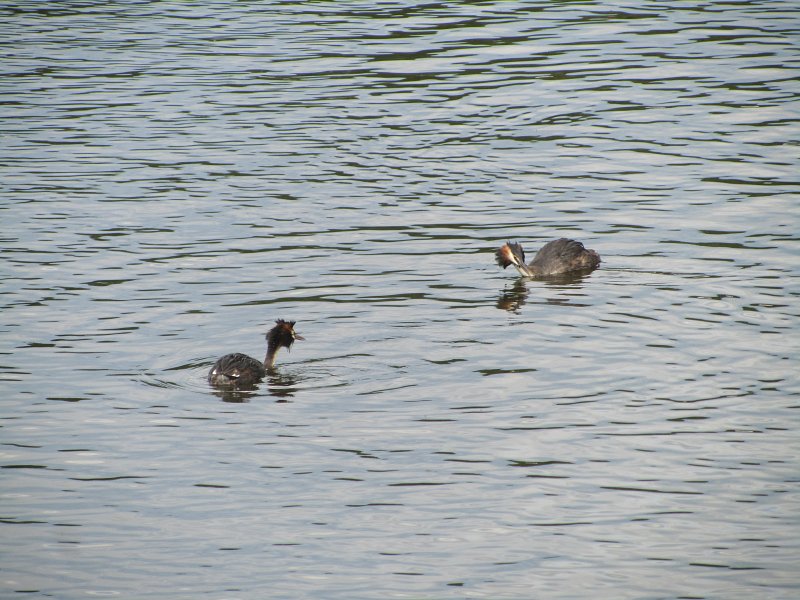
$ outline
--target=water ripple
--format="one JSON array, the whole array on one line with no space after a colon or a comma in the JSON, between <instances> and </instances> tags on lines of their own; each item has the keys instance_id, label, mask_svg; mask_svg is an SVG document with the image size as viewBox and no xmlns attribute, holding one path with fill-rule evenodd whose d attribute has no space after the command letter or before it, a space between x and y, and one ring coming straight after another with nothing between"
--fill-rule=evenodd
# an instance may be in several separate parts
<instances>
[{"instance_id":1,"label":"water ripple","mask_svg":"<svg viewBox=\"0 0 800 600\"><path fill-rule=\"evenodd\" d=\"M452 2L250 3L16 3L0 8L8 50L2 64L2 276L0 376L6 390L3 417L4 526L24 530L5 565L11 590L52 596L129 595L155 578L188 595L226 594L345 598L403 594L423 597L643 597L658 589L673 597L790 598L797 587L792 509L797 401L797 280L796 11L788 1L757 3L592 3ZM276 318L296 319L307 340L279 358L278 370L252 391L227 394L210 389L205 374L217 356L234 350L260 356L265 328ZM521 241L529 252L562 235L578 239L602 253L603 265L591 275L527 282L493 264L493 250L507 240Z\"/></svg>"}]
</instances>

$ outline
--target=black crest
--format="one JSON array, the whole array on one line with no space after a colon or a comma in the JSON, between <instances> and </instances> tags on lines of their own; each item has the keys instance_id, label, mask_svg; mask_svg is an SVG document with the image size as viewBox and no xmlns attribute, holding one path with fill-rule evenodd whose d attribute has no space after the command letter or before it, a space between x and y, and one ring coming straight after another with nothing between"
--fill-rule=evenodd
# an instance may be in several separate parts
<instances>
[{"instance_id":1,"label":"black crest","mask_svg":"<svg viewBox=\"0 0 800 600\"><path fill-rule=\"evenodd\" d=\"M278 318L275 326L265 334L269 347L274 348L284 347L290 349L296 338L294 330L295 321L286 321Z\"/></svg>"}]
</instances>

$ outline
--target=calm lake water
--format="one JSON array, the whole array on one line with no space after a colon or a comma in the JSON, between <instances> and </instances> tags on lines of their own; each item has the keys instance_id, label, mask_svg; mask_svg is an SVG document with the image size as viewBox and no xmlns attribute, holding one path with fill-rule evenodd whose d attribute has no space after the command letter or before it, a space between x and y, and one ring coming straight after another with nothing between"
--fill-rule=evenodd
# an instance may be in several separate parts
<instances>
[{"instance_id":1,"label":"calm lake water","mask_svg":"<svg viewBox=\"0 0 800 600\"><path fill-rule=\"evenodd\" d=\"M4 2L2 85L2 253L0 491L3 598L416 599L639 598L790 599L800 595L798 312L799 13L793 1L756 2L111 2ZM547 241L564 235L578 239L604 256L600 270L572 281L527 281L494 265L493 250L508 239L522 242L530 254ZM222 394L208 387L205 376L214 359L233 350L263 357L265 332L277 318L292 319L306 339L279 356L279 370L251 394Z\"/></svg>"}]
</instances>

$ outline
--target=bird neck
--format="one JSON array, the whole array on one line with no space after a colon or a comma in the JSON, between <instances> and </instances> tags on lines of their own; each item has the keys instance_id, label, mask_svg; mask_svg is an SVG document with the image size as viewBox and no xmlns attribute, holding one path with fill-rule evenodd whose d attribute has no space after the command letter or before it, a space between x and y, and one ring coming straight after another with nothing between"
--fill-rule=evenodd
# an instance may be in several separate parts
<instances>
[{"instance_id":1,"label":"bird neck","mask_svg":"<svg viewBox=\"0 0 800 600\"><path fill-rule=\"evenodd\" d=\"M267 353L264 360L264 365L267 370L273 369L275 364L276 356L280 347L278 346L268 346Z\"/></svg>"}]
</instances>

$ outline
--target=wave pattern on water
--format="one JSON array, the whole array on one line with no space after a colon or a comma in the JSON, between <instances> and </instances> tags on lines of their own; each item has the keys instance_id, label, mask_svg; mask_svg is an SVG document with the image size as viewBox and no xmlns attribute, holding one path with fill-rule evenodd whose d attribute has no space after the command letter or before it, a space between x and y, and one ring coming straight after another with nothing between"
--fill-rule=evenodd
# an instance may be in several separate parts
<instances>
[{"instance_id":1,"label":"wave pattern on water","mask_svg":"<svg viewBox=\"0 0 800 600\"><path fill-rule=\"evenodd\" d=\"M2 523L16 550L5 562L3 589L67 598L136 593L165 598L225 594L344 598L385 596L486 597L664 597L793 598L796 588L797 520L788 498L797 493L797 254L798 13L789 1L652 3L404 2L17 3L0 7L7 52L0 66L2 268L0 379L3 383ZM550 238L578 238L604 256L600 270L568 280L524 281L494 265L492 251L507 239L521 241L530 256ZM226 394L208 388L205 374L217 356L234 350L263 357L265 331L275 318L295 319L306 340L279 357L278 370L253 392Z\"/></svg>"}]
</instances>

